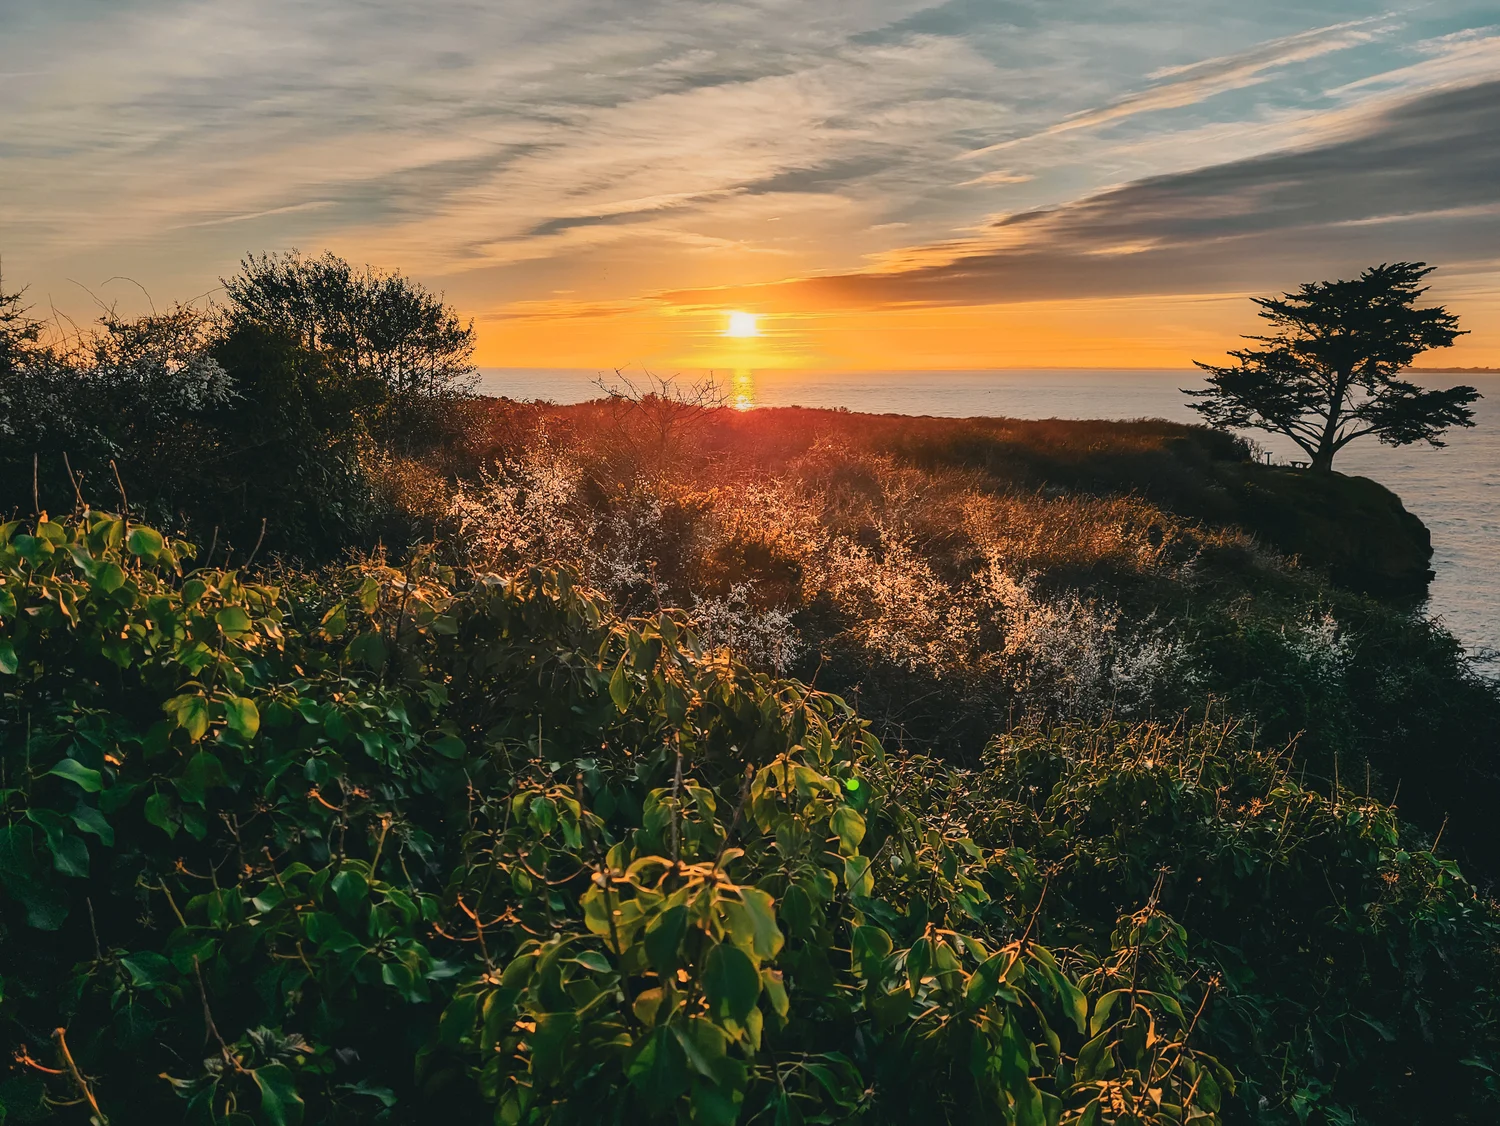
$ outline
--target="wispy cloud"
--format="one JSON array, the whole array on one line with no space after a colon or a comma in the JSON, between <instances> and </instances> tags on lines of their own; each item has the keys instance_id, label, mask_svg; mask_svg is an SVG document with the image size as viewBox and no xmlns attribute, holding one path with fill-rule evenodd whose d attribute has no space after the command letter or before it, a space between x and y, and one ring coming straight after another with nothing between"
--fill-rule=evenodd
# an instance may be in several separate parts
<instances>
[{"instance_id":1,"label":"wispy cloud","mask_svg":"<svg viewBox=\"0 0 1500 1126\"><path fill-rule=\"evenodd\" d=\"M1396 29L1400 24L1383 16L1320 27L1259 44L1247 51L1159 69L1147 77L1163 81L1098 107L1076 113L1037 132L997 142L962 154L965 160L1020 145L1037 138L1094 128L1146 113L1194 105L1216 95L1268 81L1271 71L1369 42Z\"/></svg>"}]
</instances>

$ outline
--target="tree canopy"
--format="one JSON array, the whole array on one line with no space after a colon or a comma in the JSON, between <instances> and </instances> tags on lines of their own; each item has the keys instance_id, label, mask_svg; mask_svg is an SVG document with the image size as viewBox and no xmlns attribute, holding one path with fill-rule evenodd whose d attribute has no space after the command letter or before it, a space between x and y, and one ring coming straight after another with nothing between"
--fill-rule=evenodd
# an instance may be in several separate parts
<instances>
[{"instance_id":1,"label":"tree canopy","mask_svg":"<svg viewBox=\"0 0 1500 1126\"><path fill-rule=\"evenodd\" d=\"M1274 333L1244 337L1260 345L1230 351L1234 365L1196 364L1208 374L1208 388L1185 392L1199 398L1191 405L1218 429L1252 428L1285 435L1307 452L1313 469L1330 471L1334 456L1350 442L1371 435L1394 447L1424 441L1439 447L1449 426L1473 426L1471 404L1481 396L1470 385L1430 391L1400 377L1403 370L1422 351L1451 345L1460 334L1457 317L1442 306L1418 307L1417 302L1428 289L1421 282L1434 268L1417 261L1372 266L1353 280L1307 283L1279 298L1253 298Z\"/></svg>"},{"instance_id":2,"label":"tree canopy","mask_svg":"<svg viewBox=\"0 0 1500 1126\"><path fill-rule=\"evenodd\" d=\"M371 383L370 396L380 402L389 421L401 423L416 403L472 390L474 333L440 297L398 272L383 272L369 266L359 269L329 251L314 259L293 253L251 255L242 260L240 273L223 280L231 323L291 333L306 349L324 354L349 380Z\"/></svg>"},{"instance_id":3,"label":"tree canopy","mask_svg":"<svg viewBox=\"0 0 1500 1126\"><path fill-rule=\"evenodd\" d=\"M472 376L473 331L439 297L403 275L354 266L330 253L311 259L293 254L248 256L238 274L224 280L227 301L211 305L179 305L134 318L108 308L94 327L62 335L29 316L21 295L0 289L0 513L71 509L78 498L93 504L127 501L166 529L193 529L205 543L244 558L261 540L267 552L322 559L393 537L383 492L393 462L430 453L460 435Z\"/></svg>"}]
</instances>

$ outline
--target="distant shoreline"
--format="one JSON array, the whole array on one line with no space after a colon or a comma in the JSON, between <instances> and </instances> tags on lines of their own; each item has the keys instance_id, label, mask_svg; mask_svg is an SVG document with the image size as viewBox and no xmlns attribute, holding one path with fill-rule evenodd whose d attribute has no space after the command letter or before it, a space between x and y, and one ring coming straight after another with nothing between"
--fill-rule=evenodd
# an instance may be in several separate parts
<instances>
[{"instance_id":1,"label":"distant shoreline","mask_svg":"<svg viewBox=\"0 0 1500 1126\"><path fill-rule=\"evenodd\" d=\"M1410 367L1402 370L1418 374L1493 374L1500 373L1500 367Z\"/></svg>"}]
</instances>

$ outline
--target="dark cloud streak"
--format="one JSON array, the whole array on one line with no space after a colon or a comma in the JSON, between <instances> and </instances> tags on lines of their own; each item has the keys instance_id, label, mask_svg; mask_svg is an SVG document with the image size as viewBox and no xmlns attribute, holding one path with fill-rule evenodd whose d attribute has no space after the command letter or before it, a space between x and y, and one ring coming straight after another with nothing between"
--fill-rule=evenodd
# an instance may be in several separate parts
<instances>
[{"instance_id":1,"label":"dark cloud streak","mask_svg":"<svg viewBox=\"0 0 1500 1126\"><path fill-rule=\"evenodd\" d=\"M770 308L956 305L1153 294L1223 292L1284 286L1308 276L1382 259L1419 258L1448 265L1500 260L1500 80L1430 93L1396 105L1336 140L1176 174L1144 179L1052 209L1025 212L1003 218L972 239L912 249L909 267L811 278L731 291L670 293L664 298L679 303L735 301Z\"/></svg>"}]
</instances>

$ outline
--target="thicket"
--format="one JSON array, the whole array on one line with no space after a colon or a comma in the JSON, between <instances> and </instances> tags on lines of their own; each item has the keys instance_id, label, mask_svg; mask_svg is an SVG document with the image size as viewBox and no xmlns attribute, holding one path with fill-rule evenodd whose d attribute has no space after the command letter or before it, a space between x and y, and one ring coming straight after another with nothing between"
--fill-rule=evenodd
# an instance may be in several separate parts
<instances>
[{"instance_id":1,"label":"thicket","mask_svg":"<svg viewBox=\"0 0 1500 1126\"><path fill-rule=\"evenodd\" d=\"M3 672L4 1028L19 1067L2 1089L7 1122L77 1105L93 1121L415 1121L493 1113L496 1122L799 1121L993 1118L1022 1124L1213 1121L1233 1079L1190 1039L1207 991L1187 973L1181 930L1148 901L1120 919L1112 942L1054 953L1034 939L1044 894L1028 857L917 817L893 793L893 765L865 726L836 698L750 672L722 652L703 652L673 615L625 623L560 572L459 578L418 556L404 571L363 565L318 590L279 589L192 565L193 547L110 515L0 530L0 668Z\"/></svg>"},{"instance_id":2,"label":"thicket","mask_svg":"<svg viewBox=\"0 0 1500 1126\"><path fill-rule=\"evenodd\" d=\"M698 641L677 612L625 621L565 571L453 572L422 552L398 569L373 562L267 585L232 571L194 567L194 548L109 514L0 529L0 876L5 892L0 1022L16 1062L0 1090L7 1120L338 1122L971 1121L1062 1123L1487 1121L1495 1110L1494 956L1500 921L1449 862L1404 846L1393 812L1368 798L1303 789L1283 755L1257 749L1231 724L1075 727L1003 737L973 773L888 750L841 699L754 671Z\"/></svg>"},{"instance_id":3,"label":"thicket","mask_svg":"<svg viewBox=\"0 0 1500 1126\"><path fill-rule=\"evenodd\" d=\"M108 311L88 330L44 325L29 314L22 294L0 292L0 515L73 511L80 501L130 507L161 527L191 534L209 550L245 561L257 548L314 562L413 538L405 494L425 481L413 458L442 467L464 446L472 380L473 333L438 297L404 276L354 268L331 254L310 259L295 254L246 258L237 274L224 280L224 298L209 306L181 305L135 318Z\"/></svg>"},{"instance_id":4,"label":"thicket","mask_svg":"<svg viewBox=\"0 0 1500 1126\"><path fill-rule=\"evenodd\" d=\"M1500 795L1500 685L1481 674L1450 633L1410 609L1337 586L1315 567L1298 565L1235 524L1182 515L1173 505L1204 513L1215 476L1209 463L1232 454L1223 435L1196 446L1192 429L1163 423L996 423L1016 432L1003 444L976 422L951 423L953 449L943 447L948 420L878 418L824 411L685 411L681 403L650 400L553 408L492 407L504 452L432 520L461 557L487 566L550 558L577 568L625 610L686 606L704 634L762 667L798 676L850 698L887 741L973 766L993 734L1025 723L1171 716L1212 706L1251 722L1264 742L1295 745L1298 766L1321 785L1337 779L1390 801L1484 879L1500 874L1500 851L1487 811Z\"/></svg>"}]
</instances>

